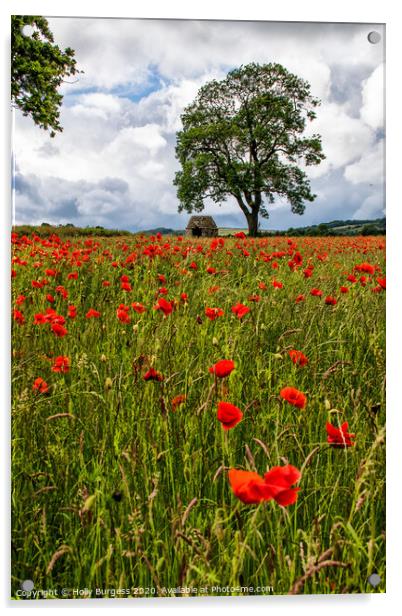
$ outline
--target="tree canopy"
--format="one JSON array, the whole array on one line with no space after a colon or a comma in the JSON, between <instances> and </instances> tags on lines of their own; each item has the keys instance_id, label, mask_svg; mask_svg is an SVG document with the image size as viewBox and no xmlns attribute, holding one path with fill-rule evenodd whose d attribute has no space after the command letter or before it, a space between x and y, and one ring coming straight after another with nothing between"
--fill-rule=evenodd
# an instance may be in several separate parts
<instances>
[{"instance_id":1,"label":"tree canopy","mask_svg":"<svg viewBox=\"0 0 402 616\"><path fill-rule=\"evenodd\" d=\"M309 178L299 165L318 165L325 157L322 151L320 135L302 137L307 122L316 118L315 109L321 102L311 95L309 83L289 72L278 63L261 65L252 63L231 71L222 81L214 80L201 87L193 103L186 107L181 117L183 129L177 133L176 156L181 164L181 170L177 172L174 181L179 201L179 211L203 211L205 199L209 198L218 203L224 202L229 196L234 197L247 220L250 235L257 236L259 216L268 218L268 211L263 199L269 204L274 203L276 197L286 198L295 214L303 214L305 207L304 201L313 201L317 195L311 194Z\"/></svg>"},{"instance_id":2,"label":"tree canopy","mask_svg":"<svg viewBox=\"0 0 402 616\"><path fill-rule=\"evenodd\" d=\"M29 115L39 127L50 131L50 135L54 137L57 131L63 131L59 121L60 109L63 97L57 90L66 77L74 75L80 72L76 67L74 52L71 48L66 48L63 52L54 42L54 38L46 19L40 16L28 16L12 15L11 20L11 94L12 102L21 110L24 115ZM33 30L32 34L28 36L23 33L24 26L32 26Z\"/></svg>"}]
</instances>

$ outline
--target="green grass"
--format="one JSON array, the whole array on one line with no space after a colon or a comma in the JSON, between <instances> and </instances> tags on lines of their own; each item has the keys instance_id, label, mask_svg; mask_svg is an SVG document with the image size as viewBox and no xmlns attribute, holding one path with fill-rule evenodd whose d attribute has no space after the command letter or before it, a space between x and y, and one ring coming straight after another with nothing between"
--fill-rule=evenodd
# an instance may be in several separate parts
<instances>
[{"instance_id":1,"label":"green grass","mask_svg":"<svg viewBox=\"0 0 402 616\"><path fill-rule=\"evenodd\" d=\"M267 587L261 594L374 592L366 578L375 571L383 579L376 591L385 591L385 389L385 293L371 293L372 285L351 284L348 295L337 292L356 263L368 261L384 270L384 239L331 240L331 245L304 237L297 245L306 262L310 255L315 268L313 277L305 279L301 270L291 272L284 257L275 271L269 262L256 259L261 249L257 243L246 243L250 256L244 258L233 239L210 254L189 253L185 258L173 250L175 238L160 256L150 260L131 239L101 240L80 268L70 266L70 254L54 262L53 247L30 258L31 245L15 253L29 264L14 266L18 274L13 280L13 301L22 292L27 298L20 308L27 322L13 326L12 413L12 597L16 597L22 580L32 579L37 589L96 589L131 589L130 596L161 596L177 586L207 588L207 594L222 594L213 587ZM247 506L234 497L227 479L227 467L255 470L262 475L268 468L288 462L302 470L298 503L283 509L273 501ZM51 334L48 325L33 326L33 315L46 309L45 293L55 294L55 310L66 317L68 303L77 306L78 317L65 323L69 333L61 339ZM325 421L349 422L349 430L357 435L354 448L332 449L326 441ZM243 409L244 420L226 433L216 418L217 401L227 400ZM186 291L189 304L180 304L167 319L152 307L159 286L168 287L170 300ZM307 394L307 407L301 411L278 398L280 389L290 384ZM236 370L216 386L208 367L223 357L235 360ZM143 302L148 311L140 315L131 310L131 324L120 323L115 314L119 303ZM51 373L49 357L66 354L72 360L70 373ZM113 268L102 254L106 247L120 262L134 249L138 259L126 268ZM47 267L54 267L60 274L42 289L32 289L30 280L42 278ZM286 351L299 348L310 360L303 369L293 365ZM335 307L308 293L313 286L339 298ZM166 376L162 383L144 381L142 377L149 364ZM40 375L51 386L49 395L34 393L31 384ZM241 322L231 312L231 306L240 301L252 308ZM226 315L211 323L204 315L205 306L223 308ZM288 249L286 239L262 244L264 252ZM128 293L120 290L119 278L126 273L134 290ZM172 412L171 400L179 394L187 395L186 403ZM65 301L53 290L61 283L70 293ZM85 319L88 308L101 310L101 319ZM185 242L180 247L202 244L206 253L211 241ZM66 280L70 269L79 269L79 280ZM285 287L275 290L269 283L275 276ZM326 262L317 260L316 251L330 253ZM258 304L247 300L252 292L262 295ZM204 271L211 264L221 272L214 276ZM303 303L293 301L300 292L307 296ZM199 266L197 272L187 268L193 259ZM267 283L267 291L258 290L258 281ZM162 285L156 275L165 274L167 281ZM208 290L214 284L221 288L212 295ZM101 287L105 278L113 285ZM40 269L31 265L41 259Z\"/></svg>"}]
</instances>

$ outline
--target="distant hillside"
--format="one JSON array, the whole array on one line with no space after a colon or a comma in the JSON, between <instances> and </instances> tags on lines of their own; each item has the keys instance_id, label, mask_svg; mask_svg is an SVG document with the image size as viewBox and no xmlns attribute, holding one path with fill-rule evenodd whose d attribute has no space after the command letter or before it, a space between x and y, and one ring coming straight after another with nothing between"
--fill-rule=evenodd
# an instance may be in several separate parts
<instances>
[{"instance_id":1,"label":"distant hillside","mask_svg":"<svg viewBox=\"0 0 402 616\"><path fill-rule=\"evenodd\" d=\"M295 228L289 228L286 232L280 231L273 232L278 235L284 234L290 236L341 236L364 235L384 235L386 232L386 217L372 220L337 220L321 224ZM268 232L263 234L273 234Z\"/></svg>"},{"instance_id":2,"label":"distant hillside","mask_svg":"<svg viewBox=\"0 0 402 616\"><path fill-rule=\"evenodd\" d=\"M366 235L386 235L386 218L380 218L373 220L337 220L321 224L295 228L291 227L286 230L260 230L260 236L341 236ZM92 227L77 227L71 224L53 226L47 223L43 223L37 226L25 225L14 226L12 230L23 235L30 235L35 233L42 238L54 233L61 237L79 237L96 236L101 237L124 236L131 236L135 234L152 235L160 234L174 236L184 235L185 231L163 227L133 232L122 230L107 229L100 226ZM247 233L247 228L237 228L219 227L219 235L229 237L240 231Z\"/></svg>"}]
</instances>

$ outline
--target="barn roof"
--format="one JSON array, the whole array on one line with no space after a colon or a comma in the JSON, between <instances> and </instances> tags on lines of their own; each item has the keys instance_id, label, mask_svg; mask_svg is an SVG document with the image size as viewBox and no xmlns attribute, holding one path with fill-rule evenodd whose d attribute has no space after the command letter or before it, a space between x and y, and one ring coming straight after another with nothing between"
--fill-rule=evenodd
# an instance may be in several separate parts
<instances>
[{"instance_id":1,"label":"barn roof","mask_svg":"<svg viewBox=\"0 0 402 616\"><path fill-rule=\"evenodd\" d=\"M201 229L203 228L216 229L218 228L215 222L211 216L191 216L187 225L187 229L191 229L197 227Z\"/></svg>"}]
</instances>

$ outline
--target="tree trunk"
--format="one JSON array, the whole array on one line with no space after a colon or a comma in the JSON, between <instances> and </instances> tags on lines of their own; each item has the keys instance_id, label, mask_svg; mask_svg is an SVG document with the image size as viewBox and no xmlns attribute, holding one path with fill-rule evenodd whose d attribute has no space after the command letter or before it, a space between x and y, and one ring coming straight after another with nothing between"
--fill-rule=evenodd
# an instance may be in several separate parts
<instances>
[{"instance_id":1,"label":"tree trunk","mask_svg":"<svg viewBox=\"0 0 402 616\"><path fill-rule=\"evenodd\" d=\"M247 217L248 226L249 232L249 236L252 237L256 237L258 233L258 210L254 210L248 214Z\"/></svg>"}]
</instances>

